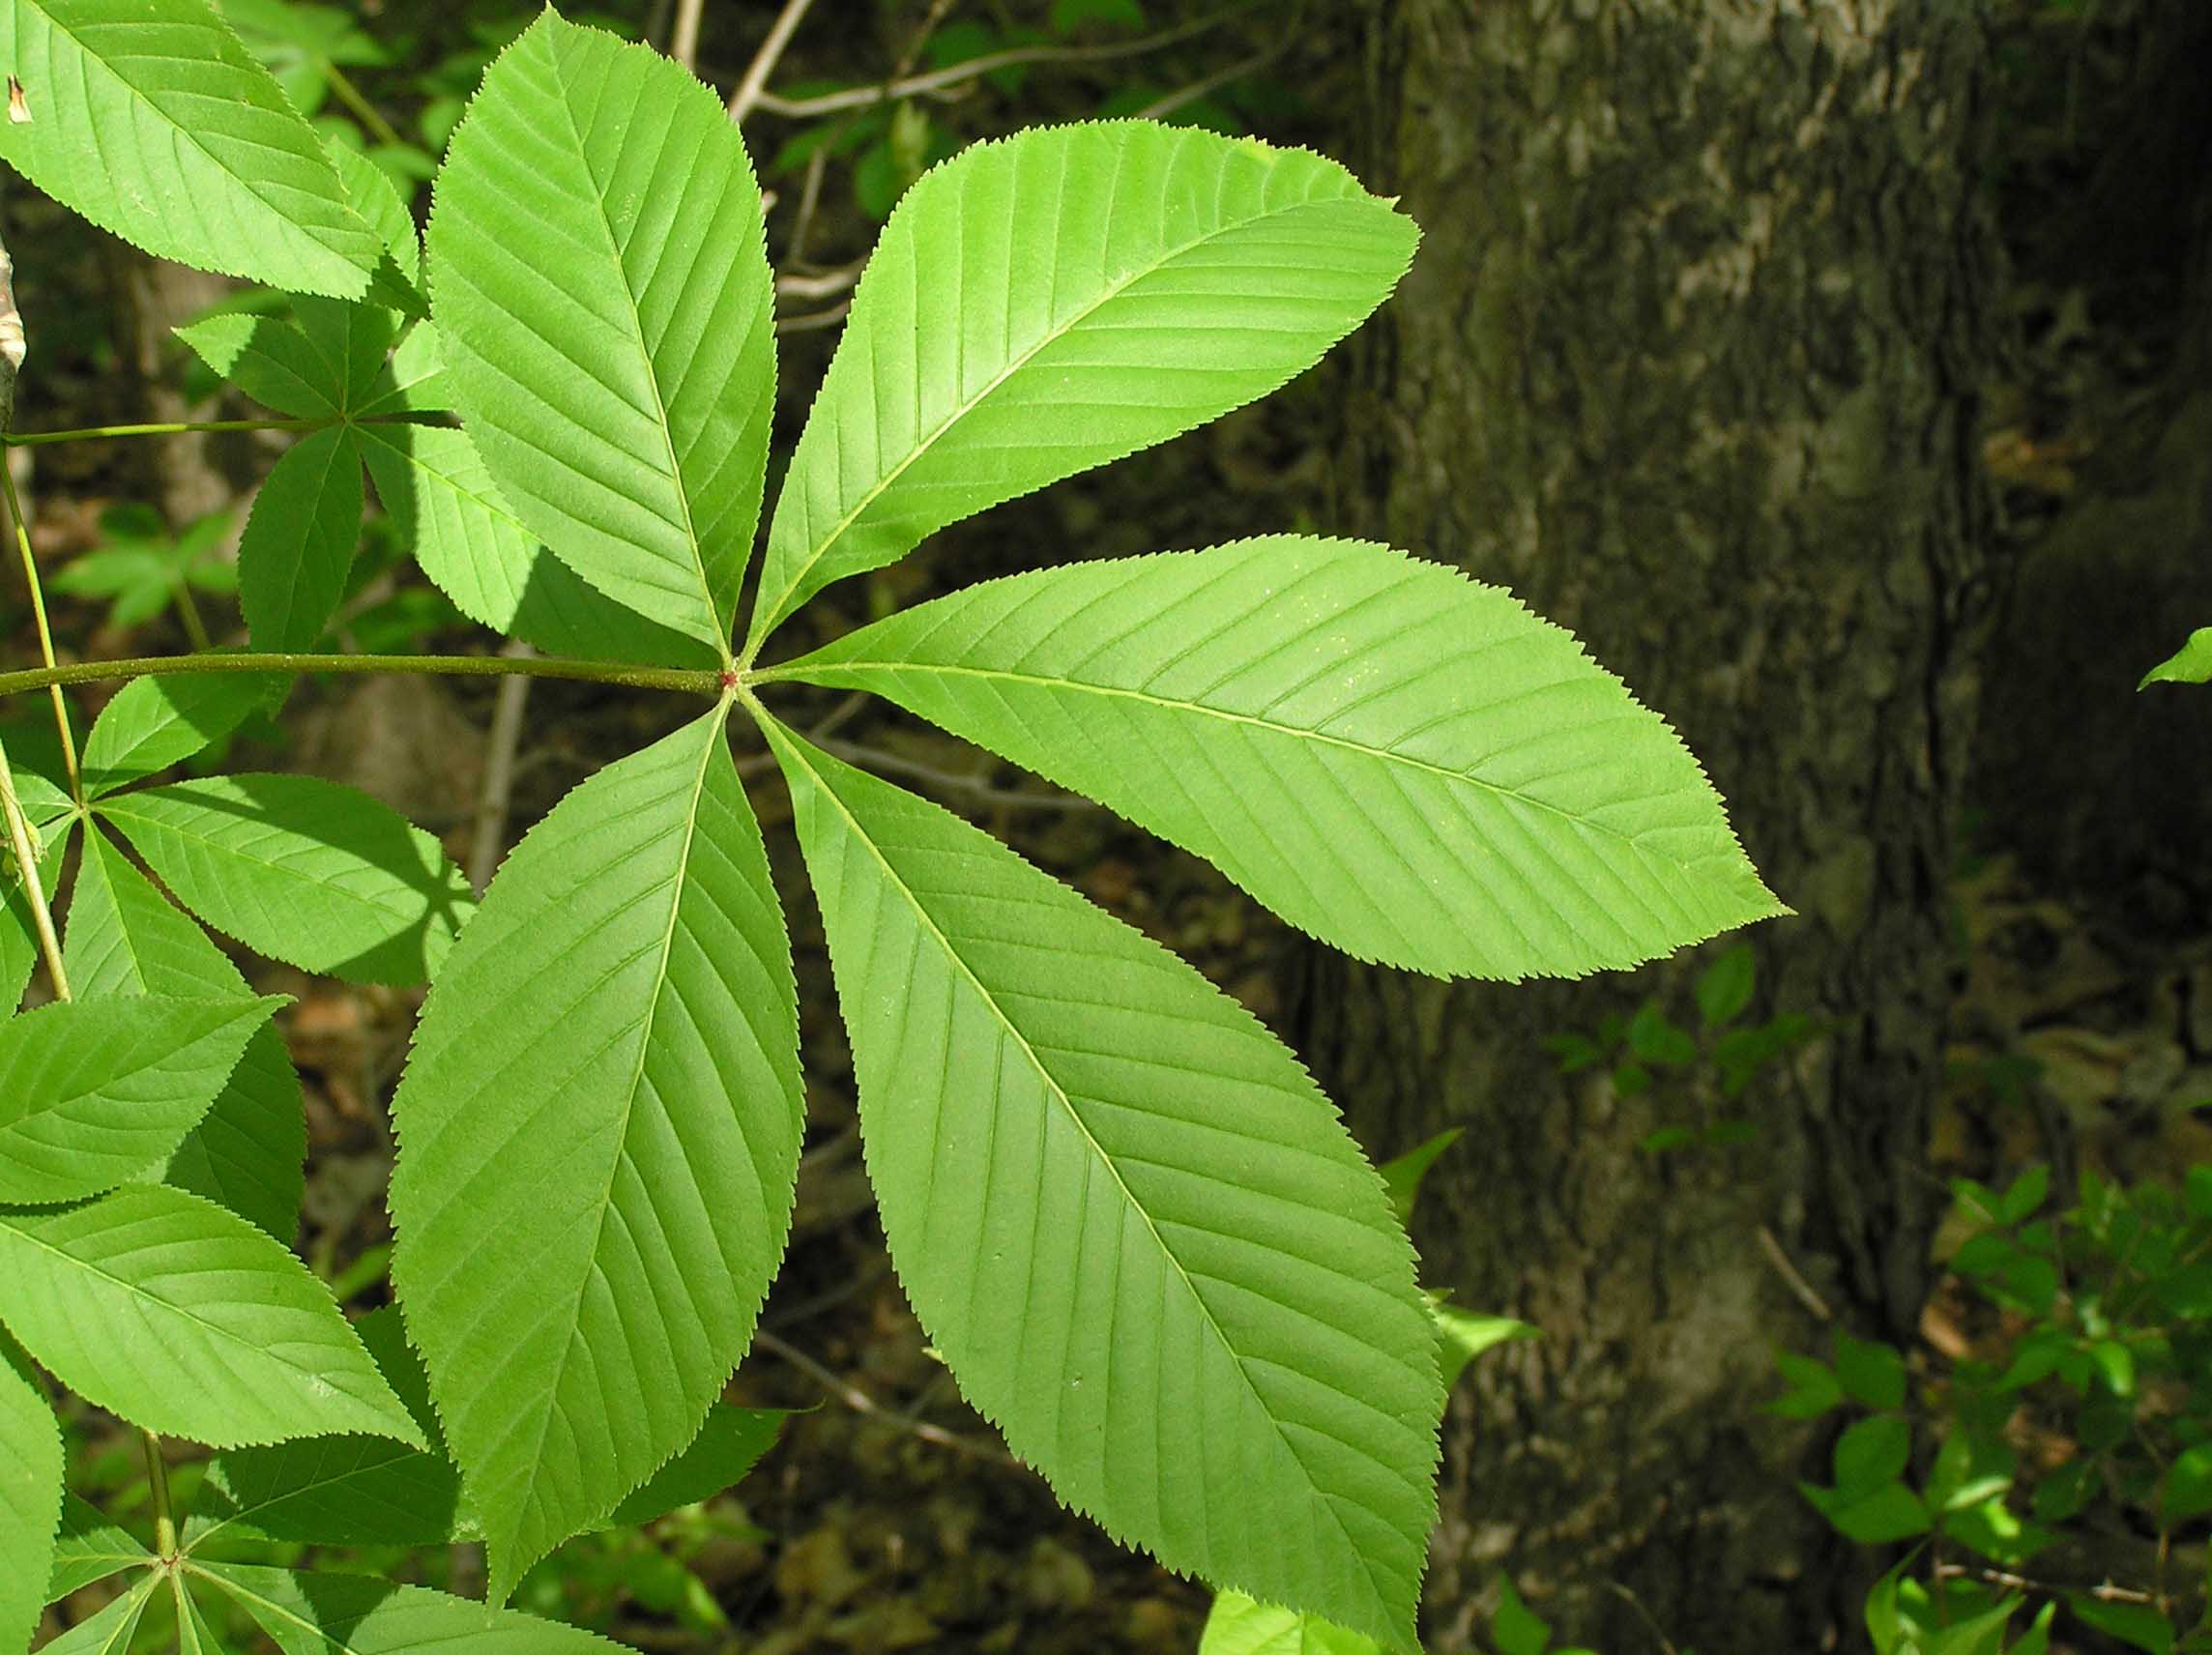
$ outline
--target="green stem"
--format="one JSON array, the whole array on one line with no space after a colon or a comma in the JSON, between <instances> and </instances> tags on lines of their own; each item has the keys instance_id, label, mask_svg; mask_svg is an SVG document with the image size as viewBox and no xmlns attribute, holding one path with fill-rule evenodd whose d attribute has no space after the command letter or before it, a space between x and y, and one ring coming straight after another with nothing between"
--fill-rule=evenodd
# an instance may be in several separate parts
<instances>
[{"instance_id":1,"label":"green stem","mask_svg":"<svg viewBox=\"0 0 2212 1655\"><path fill-rule=\"evenodd\" d=\"M335 416L309 419L255 419L205 421L176 421L109 425L55 431L0 435L0 442L10 447L28 447L135 436L163 436L201 432L231 432L263 430L310 431L338 422Z\"/></svg>"},{"instance_id":2,"label":"green stem","mask_svg":"<svg viewBox=\"0 0 2212 1655\"><path fill-rule=\"evenodd\" d=\"M732 683L721 670L651 667L620 662L519 656L254 653L238 653L131 658L86 662L0 674L0 697L62 684L129 681L150 676L255 673L407 674L463 677L523 676L584 682L717 697Z\"/></svg>"},{"instance_id":3,"label":"green stem","mask_svg":"<svg viewBox=\"0 0 2212 1655\"><path fill-rule=\"evenodd\" d=\"M39 573L11 468L0 455L0 484L19 552L32 603L43 662L51 671L56 659ZM80 807L85 802L77 756L66 700L57 682L49 691L71 795Z\"/></svg>"},{"instance_id":4,"label":"green stem","mask_svg":"<svg viewBox=\"0 0 2212 1655\"><path fill-rule=\"evenodd\" d=\"M353 80L335 64L326 60L321 66L331 90L362 122L378 141L387 145L399 146L403 141L397 131L368 101Z\"/></svg>"},{"instance_id":5,"label":"green stem","mask_svg":"<svg viewBox=\"0 0 2212 1655\"><path fill-rule=\"evenodd\" d=\"M159 1437L151 1431L141 1431L141 1437L150 1483L155 1523L155 1549L157 1556L166 1562L178 1556L178 1539L165 1463L160 1448Z\"/></svg>"},{"instance_id":6,"label":"green stem","mask_svg":"<svg viewBox=\"0 0 2212 1655\"><path fill-rule=\"evenodd\" d=\"M17 864L25 897L57 1001L70 1001L72 994L41 873L39 852L14 786L13 770L4 746L0 743L0 815L5 817L5 829Z\"/></svg>"}]
</instances>

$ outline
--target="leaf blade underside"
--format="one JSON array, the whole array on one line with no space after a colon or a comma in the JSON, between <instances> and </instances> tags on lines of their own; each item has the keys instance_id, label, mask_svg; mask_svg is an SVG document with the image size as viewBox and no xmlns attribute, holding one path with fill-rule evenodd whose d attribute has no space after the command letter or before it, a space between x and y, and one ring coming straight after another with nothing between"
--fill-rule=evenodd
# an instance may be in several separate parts
<instances>
[{"instance_id":1,"label":"leaf blade underside","mask_svg":"<svg viewBox=\"0 0 2212 1655\"><path fill-rule=\"evenodd\" d=\"M366 1431L420 1443L421 1432L381 1377L322 1286L292 1254L242 1218L201 1198L166 1186L133 1184L80 1205L57 1210L0 1210L0 1318L39 1362L76 1393L143 1428L221 1447L334 1432Z\"/></svg>"},{"instance_id":2,"label":"leaf blade underside","mask_svg":"<svg viewBox=\"0 0 2212 1655\"><path fill-rule=\"evenodd\" d=\"M1255 1020L1178 959L947 813L838 763L770 723L770 740L792 786L800 843L821 903L859 1081L863 1142L884 1225L910 1299L969 1397L1069 1504L1170 1564L1408 1644L1430 1524L1441 1399L1430 1321L1414 1288L1412 1254L1377 1177L1301 1067Z\"/></svg>"},{"instance_id":3,"label":"leaf blade underside","mask_svg":"<svg viewBox=\"0 0 2212 1655\"><path fill-rule=\"evenodd\" d=\"M433 304L451 392L482 457L518 518L578 573L616 599L724 653L759 514L773 397L773 299L759 191L742 141L715 96L687 72L648 48L568 23L548 9L488 70L438 177L427 240Z\"/></svg>"},{"instance_id":4,"label":"leaf blade underside","mask_svg":"<svg viewBox=\"0 0 2212 1655\"><path fill-rule=\"evenodd\" d=\"M393 1273L411 1336L425 1357L444 1430L488 1537L493 1599L505 1596L529 1562L607 1512L688 1442L744 1350L787 1234L801 1116L790 952L757 828L730 759L720 709L581 784L512 852L430 994L393 1110L401 1149L390 1198L397 1235ZM533 1306L533 1320L516 1326L513 1304Z\"/></svg>"},{"instance_id":5,"label":"leaf blade underside","mask_svg":"<svg viewBox=\"0 0 2212 1655\"><path fill-rule=\"evenodd\" d=\"M30 120L0 123L0 160L82 216L150 253L291 290L348 297L363 293L379 255L374 234L354 211L319 138L223 20L198 0L138 0L127 10L102 0L10 0L0 8L0 57L23 85Z\"/></svg>"},{"instance_id":6,"label":"leaf blade underside","mask_svg":"<svg viewBox=\"0 0 2212 1655\"><path fill-rule=\"evenodd\" d=\"M1039 570L969 588L873 624L777 672L820 684L875 691L1202 856L1293 924L1351 954L1442 975L1509 978L1625 967L1784 909L1763 886L1730 828L1722 802L1680 740L1561 629L1532 615L1507 593L1377 544L1277 535L1208 549Z\"/></svg>"}]
</instances>

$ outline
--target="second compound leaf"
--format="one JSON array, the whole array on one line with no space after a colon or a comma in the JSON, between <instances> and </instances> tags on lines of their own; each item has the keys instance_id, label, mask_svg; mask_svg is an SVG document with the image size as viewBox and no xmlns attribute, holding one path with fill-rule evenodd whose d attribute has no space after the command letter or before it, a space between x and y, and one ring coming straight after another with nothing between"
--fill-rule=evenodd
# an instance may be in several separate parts
<instances>
[{"instance_id":1,"label":"second compound leaf","mask_svg":"<svg viewBox=\"0 0 2212 1655\"><path fill-rule=\"evenodd\" d=\"M941 808L849 768L771 724L769 737L792 788L798 834L818 897L858 1075L863 1141L887 1238L917 1315L968 1397L1068 1503L1170 1565L1408 1646L1431 1521L1441 1398L1430 1318L1415 1288L1412 1251L1375 1173L1297 1061L1253 1017L1180 960Z\"/></svg>"},{"instance_id":2,"label":"second compound leaf","mask_svg":"<svg viewBox=\"0 0 2212 1655\"><path fill-rule=\"evenodd\" d=\"M184 905L209 924L273 959L355 981L404 984L428 980L474 906L465 880L431 836L358 790L299 774L247 773L183 782L107 798L96 808L113 822Z\"/></svg>"},{"instance_id":3,"label":"second compound leaf","mask_svg":"<svg viewBox=\"0 0 2212 1655\"><path fill-rule=\"evenodd\" d=\"M46 1210L0 1209L0 1319L40 1363L80 1396L142 1428L220 1447L337 1432L370 1432L421 1444L421 1430L382 1378L325 1289L290 1252L245 1220L206 1200L166 1186L131 1184L78 1206Z\"/></svg>"},{"instance_id":4,"label":"second compound leaf","mask_svg":"<svg viewBox=\"0 0 2212 1655\"><path fill-rule=\"evenodd\" d=\"M260 1625L283 1655L418 1655L432 1648L442 1655L619 1655L620 1646L588 1631L422 1587L396 1584L383 1578L322 1572L309 1573L234 1563L194 1562L189 1571L231 1598Z\"/></svg>"},{"instance_id":5,"label":"second compound leaf","mask_svg":"<svg viewBox=\"0 0 2212 1655\"><path fill-rule=\"evenodd\" d=\"M538 1555L602 1517L690 1441L744 1349L787 1234L801 1120L795 994L788 945L760 834L729 753L720 709L582 783L511 852L430 994L393 1111L401 1148L390 1198L397 1236L393 1274L410 1335L424 1356L447 1439L485 1532L495 1602Z\"/></svg>"}]
</instances>

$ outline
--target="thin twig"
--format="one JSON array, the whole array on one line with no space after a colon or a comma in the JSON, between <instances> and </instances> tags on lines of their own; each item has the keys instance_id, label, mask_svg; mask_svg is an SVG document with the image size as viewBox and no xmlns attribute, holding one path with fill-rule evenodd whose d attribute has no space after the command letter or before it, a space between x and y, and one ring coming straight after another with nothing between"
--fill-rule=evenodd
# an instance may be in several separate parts
<instances>
[{"instance_id":1,"label":"thin twig","mask_svg":"<svg viewBox=\"0 0 2212 1655\"><path fill-rule=\"evenodd\" d=\"M1136 111L1133 119L1159 119L1264 68L1282 52L1286 42L1279 43L1219 72L1163 96Z\"/></svg>"},{"instance_id":2,"label":"thin twig","mask_svg":"<svg viewBox=\"0 0 2212 1655\"><path fill-rule=\"evenodd\" d=\"M965 794L986 803L1039 810L1077 813L1095 811L1100 808L1091 800L1073 794L1018 792L995 788L980 778L946 770L864 744L824 740L819 744L831 753L858 765L907 776Z\"/></svg>"},{"instance_id":3,"label":"thin twig","mask_svg":"<svg viewBox=\"0 0 2212 1655\"><path fill-rule=\"evenodd\" d=\"M678 0L667 54L687 70L695 70L700 24L703 6L702 0Z\"/></svg>"},{"instance_id":4,"label":"thin twig","mask_svg":"<svg viewBox=\"0 0 2212 1655\"><path fill-rule=\"evenodd\" d=\"M956 1434L909 1414L886 1408L867 1394L771 1331L756 1328L754 1346L781 1358L808 1376L852 1410L882 1419L932 1443L978 1460L1020 1467L1022 1463L1003 1449Z\"/></svg>"},{"instance_id":5,"label":"thin twig","mask_svg":"<svg viewBox=\"0 0 2212 1655\"><path fill-rule=\"evenodd\" d=\"M779 334L820 330L835 326L844 320L851 307L850 301L845 301L825 308L776 320L775 331Z\"/></svg>"},{"instance_id":6,"label":"thin twig","mask_svg":"<svg viewBox=\"0 0 2212 1655\"><path fill-rule=\"evenodd\" d=\"M2057 1584L1994 1567L1962 1563L1943 1563L1933 1570L1937 1579L1969 1578L1990 1584L2054 1597L2076 1593L2101 1601L2166 1608L2159 1596L2153 1592L2121 1586L2109 1580L2094 1585L2081 1586Z\"/></svg>"},{"instance_id":7,"label":"thin twig","mask_svg":"<svg viewBox=\"0 0 2212 1655\"><path fill-rule=\"evenodd\" d=\"M1679 1655L1679 1651L1636 1593L1624 1584L1614 1581L1607 1581L1605 1584L1632 1608L1656 1639L1664 1655Z\"/></svg>"},{"instance_id":8,"label":"thin twig","mask_svg":"<svg viewBox=\"0 0 2212 1655\"><path fill-rule=\"evenodd\" d=\"M818 273L778 275L775 279L775 291L779 297L819 300L844 293L856 286L868 262L864 256L843 266Z\"/></svg>"},{"instance_id":9,"label":"thin twig","mask_svg":"<svg viewBox=\"0 0 2212 1655\"><path fill-rule=\"evenodd\" d=\"M805 247L818 204L828 160L827 147L817 146L809 156L800 195L780 270L797 272L805 264Z\"/></svg>"},{"instance_id":10,"label":"thin twig","mask_svg":"<svg viewBox=\"0 0 2212 1655\"><path fill-rule=\"evenodd\" d=\"M496 694L467 873L474 890L481 897L503 857L518 752L531 683L529 677L503 678ZM518 657L533 653L529 645L514 639L503 648L502 654Z\"/></svg>"},{"instance_id":11,"label":"thin twig","mask_svg":"<svg viewBox=\"0 0 2212 1655\"><path fill-rule=\"evenodd\" d=\"M11 468L0 463L0 496L4 496L27 583L44 666L50 673L58 670L41 579ZM76 747L61 684L58 680L50 682L49 690L70 794L81 807L85 801Z\"/></svg>"},{"instance_id":12,"label":"thin twig","mask_svg":"<svg viewBox=\"0 0 2212 1655\"><path fill-rule=\"evenodd\" d=\"M732 121L741 125L755 106L766 106L765 85L785 51L793 35L813 4L813 0L787 0L785 4L729 101L728 111Z\"/></svg>"},{"instance_id":13,"label":"thin twig","mask_svg":"<svg viewBox=\"0 0 2212 1655\"><path fill-rule=\"evenodd\" d=\"M1834 1320L1834 1313L1822 1297L1797 1270L1777 1239L1766 1226L1761 1225L1757 1232L1757 1239L1762 1253L1792 1292L1818 1319L1826 1321Z\"/></svg>"},{"instance_id":14,"label":"thin twig","mask_svg":"<svg viewBox=\"0 0 2212 1655\"><path fill-rule=\"evenodd\" d=\"M890 78L897 80L911 73L927 43L952 8L956 0L933 0L930 10L911 38L896 63Z\"/></svg>"},{"instance_id":15,"label":"thin twig","mask_svg":"<svg viewBox=\"0 0 2212 1655\"><path fill-rule=\"evenodd\" d=\"M1028 64L1099 62L1142 55L1207 33L1268 0L1244 0L1215 13L1138 40L1087 46L1031 46L1011 48L919 74L898 76L875 86L858 87L807 99L786 100L753 87L746 104L786 119L806 119L846 110L865 108L905 97L942 93L1005 68Z\"/></svg>"}]
</instances>

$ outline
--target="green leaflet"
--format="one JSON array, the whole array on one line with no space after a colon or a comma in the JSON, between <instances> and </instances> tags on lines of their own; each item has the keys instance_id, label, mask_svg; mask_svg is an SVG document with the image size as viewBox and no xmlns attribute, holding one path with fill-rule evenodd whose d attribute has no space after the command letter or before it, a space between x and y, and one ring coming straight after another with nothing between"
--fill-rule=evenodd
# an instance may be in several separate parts
<instances>
[{"instance_id":1,"label":"green leaflet","mask_svg":"<svg viewBox=\"0 0 2212 1655\"><path fill-rule=\"evenodd\" d=\"M102 711L86 740L82 767L88 794L97 797L160 772L225 737L255 712L268 709L274 689L287 681L280 675L232 674L187 674L142 678L126 684Z\"/></svg>"},{"instance_id":2,"label":"green leaflet","mask_svg":"<svg viewBox=\"0 0 2212 1655\"><path fill-rule=\"evenodd\" d=\"M306 1143L302 1089L279 1030L265 1024L255 1030L211 1108L170 1158L163 1180L213 1200L248 1219L287 1245L297 1232ZM105 836L90 833L72 898L64 956L73 989L87 1002L114 996L244 997L249 992L239 971L193 921L174 908Z\"/></svg>"},{"instance_id":3,"label":"green leaflet","mask_svg":"<svg viewBox=\"0 0 2212 1655\"><path fill-rule=\"evenodd\" d=\"M802 1117L790 954L762 843L727 748L720 709L579 785L510 855L430 992L393 1112L401 1148L390 1197L397 1237L392 1271L412 1337L425 1357L446 1436L487 1533L492 1599L503 1598L530 1561L605 1514L689 1440L743 1350L785 1241Z\"/></svg>"},{"instance_id":4,"label":"green leaflet","mask_svg":"<svg viewBox=\"0 0 2212 1655\"><path fill-rule=\"evenodd\" d=\"M56 1210L0 1209L0 1319L45 1369L85 1399L149 1430L221 1446L342 1431L372 1432L418 1443L422 1434L378 1373L324 1289L298 1260L260 1230L204 1199L161 1185L128 1185L91 1203Z\"/></svg>"},{"instance_id":5,"label":"green leaflet","mask_svg":"<svg viewBox=\"0 0 2212 1655\"><path fill-rule=\"evenodd\" d=\"M745 657L811 594L830 582L891 563L937 529L1058 479L1165 440L1275 390L1373 312L1408 267L1418 234L1412 221L1368 194L1341 165L1309 153L1134 121L1033 131L971 149L924 177L900 201L876 247L776 506Z\"/></svg>"},{"instance_id":6,"label":"green leaflet","mask_svg":"<svg viewBox=\"0 0 2212 1655\"><path fill-rule=\"evenodd\" d=\"M314 131L289 105L275 81L201 0L8 0L0 6L0 59L22 83L30 120L0 122L0 160L93 222L156 255L292 290L346 297L363 293L379 255L375 236L349 205L343 187Z\"/></svg>"},{"instance_id":7,"label":"green leaflet","mask_svg":"<svg viewBox=\"0 0 2212 1655\"><path fill-rule=\"evenodd\" d=\"M223 1655L222 1646L206 1620L183 1575L179 1573L169 1576L169 1590L174 1611L177 1633L177 1655Z\"/></svg>"},{"instance_id":8,"label":"green leaflet","mask_svg":"<svg viewBox=\"0 0 2212 1655\"><path fill-rule=\"evenodd\" d=\"M2139 690L2154 682L2197 683L2212 682L2212 627L2202 627L2194 631L2179 651L2148 671L2139 683Z\"/></svg>"},{"instance_id":9,"label":"green leaflet","mask_svg":"<svg viewBox=\"0 0 2212 1655\"><path fill-rule=\"evenodd\" d=\"M210 1463L196 1511L185 1528L185 1550L193 1553L225 1529L305 1542L348 1545L429 1545L474 1534L477 1526L463 1511L458 1472L442 1450L420 1357L407 1343L398 1307L387 1305L353 1321L354 1330L387 1382L421 1429L428 1446L414 1446L374 1435L323 1436L225 1451Z\"/></svg>"},{"instance_id":10,"label":"green leaflet","mask_svg":"<svg viewBox=\"0 0 2212 1655\"><path fill-rule=\"evenodd\" d=\"M321 636L343 595L360 537L364 500L360 452L354 431L340 424L310 433L279 458L257 491L238 549L240 601L255 648L267 652L306 652Z\"/></svg>"},{"instance_id":11,"label":"green leaflet","mask_svg":"<svg viewBox=\"0 0 2212 1655\"><path fill-rule=\"evenodd\" d=\"M545 550L504 502L466 432L456 428L393 423L359 426L358 439L380 499L425 573L465 615L504 634L521 637L548 653L590 659L711 667L719 657L715 651L615 602Z\"/></svg>"},{"instance_id":12,"label":"green leaflet","mask_svg":"<svg viewBox=\"0 0 2212 1655\"><path fill-rule=\"evenodd\" d=\"M45 1602L56 1602L86 1585L107 1579L125 1570L154 1563L153 1553L133 1536L76 1495L64 1494L59 1532L55 1539L52 1572L45 1588Z\"/></svg>"},{"instance_id":13,"label":"green leaflet","mask_svg":"<svg viewBox=\"0 0 2212 1655\"><path fill-rule=\"evenodd\" d=\"M121 1595L93 1615L41 1648L37 1655L127 1655L151 1596L160 1583L160 1575L149 1570Z\"/></svg>"},{"instance_id":14,"label":"green leaflet","mask_svg":"<svg viewBox=\"0 0 2212 1655\"><path fill-rule=\"evenodd\" d=\"M233 998L85 1000L52 1002L0 1024L0 1203L50 1204L84 1200L142 1173L158 1170L209 1109L248 1039L282 1000Z\"/></svg>"},{"instance_id":15,"label":"green leaflet","mask_svg":"<svg viewBox=\"0 0 2212 1655\"><path fill-rule=\"evenodd\" d=\"M943 810L840 764L769 723L769 738L792 786L798 833L821 906L859 1077L862 1131L887 1237L915 1308L969 1397L1065 1500L1169 1564L1407 1644L1426 1550L1441 1403L1431 1321L1414 1286L1412 1254L1377 1176L1291 1054L1186 964Z\"/></svg>"},{"instance_id":16,"label":"green leaflet","mask_svg":"<svg viewBox=\"0 0 2212 1655\"><path fill-rule=\"evenodd\" d=\"M367 403L359 411L364 416L384 417L401 413L451 412L451 400L434 325L425 319L415 324L395 348Z\"/></svg>"},{"instance_id":17,"label":"green leaflet","mask_svg":"<svg viewBox=\"0 0 2212 1655\"><path fill-rule=\"evenodd\" d=\"M295 323L266 313L234 311L215 314L176 328L173 333L212 369L260 403L294 418L327 418L337 414L342 388L333 383L330 365Z\"/></svg>"},{"instance_id":18,"label":"green leaflet","mask_svg":"<svg viewBox=\"0 0 2212 1655\"><path fill-rule=\"evenodd\" d=\"M742 143L717 98L683 69L646 47L566 22L549 9L488 70L439 174L427 240L433 303L452 394L479 448L518 518L585 578L619 601L721 652L725 650L759 512L773 395L772 293L759 193Z\"/></svg>"},{"instance_id":19,"label":"green leaflet","mask_svg":"<svg viewBox=\"0 0 2212 1655\"><path fill-rule=\"evenodd\" d=\"M96 809L115 824L179 899L208 923L271 958L357 981L407 984L429 979L472 908L465 879L433 838L358 790L296 774L241 774L184 782L104 799Z\"/></svg>"},{"instance_id":20,"label":"green leaflet","mask_svg":"<svg viewBox=\"0 0 2212 1655\"><path fill-rule=\"evenodd\" d=\"M439 1655L603 1655L620 1647L591 1632L419 1587L398 1585L379 1578L194 1561L187 1571L231 1597L258 1622L284 1655L418 1655L432 1649Z\"/></svg>"},{"instance_id":21,"label":"green leaflet","mask_svg":"<svg viewBox=\"0 0 2212 1655\"><path fill-rule=\"evenodd\" d=\"M1434 1302L1433 1311L1439 1332L1441 1376L1447 1391L1453 1388L1474 1358L1499 1344L1541 1337L1538 1328L1515 1319L1467 1312L1442 1301Z\"/></svg>"},{"instance_id":22,"label":"green leaflet","mask_svg":"<svg viewBox=\"0 0 2212 1655\"><path fill-rule=\"evenodd\" d=\"M293 300L293 309L305 336L325 364L325 383L338 411L354 414L384 393L388 356L397 335L400 317L381 305L304 297Z\"/></svg>"},{"instance_id":23,"label":"green leaflet","mask_svg":"<svg viewBox=\"0 0 2212 1655\"><path fill-rule=\"evenodd\" d=\"M607 1515L606 1526L621 1527L645 1524L681 1507L704 1501L740 1482L776 1441L787 1414L783 1411L738 1408L718 1403L711 1408L701 1429L688 1447Z\"/></svg>"},{"instance_id":24,"label":"green leaflet","mask_svg":"<svg viewBox=\"0 0 2212 1655\"><path fill-rule=\"evenodd\" d=\"M61 1515L65 1463L59 1426L38 1381L13 1342L0 1335L0 1651L25 1649L36 1630L45 1599L43 1590L52 1571L55 1532Z\"/></svg>"},{"instance_id":25,"label":"green leaflet","mask_svg":"<svg viewBox=\"0 0 2212 1655\"><path fill-rule=\"evenodd\" d=\"M1508 594L1379 545L1280 535L1187 553L1046 569L975 587L888 618L777 672L817 683L874 690L1205 857L1291 922L1350 954L1440 974L1509 978L1626 967L1744 922L1784 913L1741 851L1717 796L1679 739L1559 628L1533 616Z\"/></svg>"},{"instance_id":26,"label":"green leaflet","mask_svg":"<svg viewBox=\"0 0 2212 1655\"><path fill-rule=\"evenodd\" d=\"M1203 1633L1198 1655L1382 1655L1382 1646L1364 1636L1287 1609L1259 1603L1240 1592L1224 1591L1216 1597Z\"/></svg>"}]
</instances>

